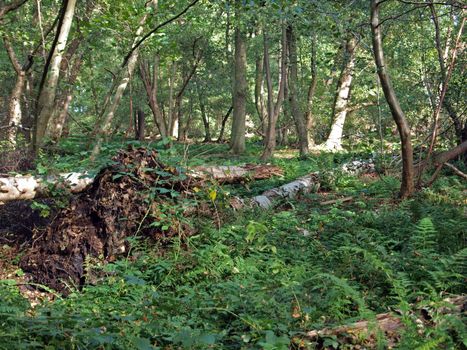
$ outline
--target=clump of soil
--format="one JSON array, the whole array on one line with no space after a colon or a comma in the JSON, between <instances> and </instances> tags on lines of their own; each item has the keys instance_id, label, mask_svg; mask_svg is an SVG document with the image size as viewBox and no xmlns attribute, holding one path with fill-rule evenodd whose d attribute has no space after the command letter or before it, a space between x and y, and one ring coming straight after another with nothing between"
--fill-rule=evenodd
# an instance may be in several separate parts
<instances>
[{"instance_id":1,"label":"clump of soil","mask_svg":"<svg viewBox=\"0 0 467 350\"><path fill-rule=\"evenodd\" d=\"M53 221L41 235L35 238L34 244L21 259L20 266L26 273L30 274L35 282L48 286L66 295L70 292L67 285L80 286L85 282L85 263L88 258L100 258L110 262L128 250L127 238L137 235L160 241L166 241L186 230L185 226L174 217L171 222L167 223L167 209L174 205L173 191L183 194L190 186L190 178L181 176L174 167L167 167L159 161L155 151L142 148L132 149L122 151L113 159L114 163L100 171L92 185L86 190L72 199L69 206L59 212ZM166 226L163 231L160 227L148 225L149 220L157 221L163 213ZM154 198L149 193L158 193Z\"/></svg>"},{"instance_id":2,"label":"clump of soil","mask_svg":"<svg viewBox=\"0 0 467 350\"><path fill-rule=\"evenodd\" d=\"M50 207L51 211L47 217L41 216L40 210L32 208L31 201L23 200L8 202L0 206L0 244L7 244L17 246L27 245L31 240L35 231L45 228L50 222L54 215L53 204L54 206L54 201L50 199L37 199L36 202L43 205Z\"/></svg>"}]
</instances>

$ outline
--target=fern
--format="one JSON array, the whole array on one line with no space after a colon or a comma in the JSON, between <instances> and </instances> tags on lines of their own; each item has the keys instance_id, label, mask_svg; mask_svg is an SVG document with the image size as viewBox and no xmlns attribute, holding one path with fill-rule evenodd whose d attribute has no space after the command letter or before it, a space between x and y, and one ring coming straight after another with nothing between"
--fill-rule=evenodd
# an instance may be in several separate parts
<instances>
[{"instance_id":1,"label":"fern","mask_svg":"<svg viewBox=\"0 0 467 350\"><path fill-rule=\"evenodd\" d=\"M414 234L412 238L412 247L420 253L430 253L435 251L436 243L436 230L432 221L430 217L425 217L420 220L416 227Z\"/></svg>"},{"instance_id":2,"label":"fern","mask_svg":"<svg viewBox=\"0 0 467 350\"><path fill-rule=\"evenodd\" d=\"M445 341L445 337L442 337L429 341L422 345L417 347L416 350L428 350L439 349L439 345L443 343Z\"/></svg>"}]
</instances>

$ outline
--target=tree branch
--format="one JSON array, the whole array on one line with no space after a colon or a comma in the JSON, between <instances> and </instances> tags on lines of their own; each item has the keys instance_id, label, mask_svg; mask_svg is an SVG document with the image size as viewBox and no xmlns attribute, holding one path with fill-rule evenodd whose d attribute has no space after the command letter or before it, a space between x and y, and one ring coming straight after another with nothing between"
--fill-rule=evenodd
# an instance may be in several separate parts
<instances>
[{"instance_id":1,"label":"tree branch","mask_svg":"<svg viewBox=\"0 0 467 350\"><path fill-rule=\"evenodd\" d=\"M125 57L122 66L123 67L126 65L129 59L135 50L146 40L152 35L158 31L161 28L169 24L182 16L192 7L197 3L199 2L199 0L195 0L189 4L185 9L176 15L170 18L164 22L155 27L155 28L146 34L136 43Z\"/></svg>"},{"instance_id":2,"label":"tree branch","mask_svg":"<svg viewBox=\"0 0 467 350\"><path fill-rule=\"evenodd\" d=\"M29 0L16 0L18 1L13 1L13 2L7 5L0 7L0 19L2 19L6 14L19 8Z\"/></svg>"}]
</instances>

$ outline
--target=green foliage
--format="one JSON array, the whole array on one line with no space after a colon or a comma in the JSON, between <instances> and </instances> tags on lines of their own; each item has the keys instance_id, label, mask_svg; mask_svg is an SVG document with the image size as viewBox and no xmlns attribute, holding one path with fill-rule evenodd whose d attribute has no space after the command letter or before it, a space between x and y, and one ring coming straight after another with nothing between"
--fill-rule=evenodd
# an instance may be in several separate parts
<instances>
[{"instance_id":1,"label":"green foliage","mask_svg":"<svg viewBox=\"0 0 467 350\"><path fill-rule=\"evenodd\" d=\"M288 349L291 339L306 331L373 317L390 307L407 312L415 302L435 310L443 304L440 295L445 293L460 294L465 292L464 279L466 270L465 223L461 207L433 200L433 195L425 194L397 206L381 203L389 188L398 189L387 178L365 186L354 179L343 186L345 193L368 196L363 207L359 201L348 204L337 203L333 208L310 206L307 200L293 202L291 211L247 211L232 217L219 229L204 219L196 220L197 232L183 243L176 238L171 247L150 248L143 242L134 241L128 258L103 266L97 262L88 261L88 272L99 277L81 291L77 291L67 298L37 306L31 311L11 280L0 283L0 348L27 348L38 347L59 348L166 349L170 346L185 349ZM435 327L421 331L410 318L404 319L406 325L400 348L454 348L464 341L465 325L453 316L433 313ZM167 220L173 215L183 216L183 212L174 215L173 208L167 208ZM325 338L326 344L336 346L337 339ZM209 200L209 189L199 197ZM291 160L292 172L297 163Z\"/></svg>"}]
</instances>

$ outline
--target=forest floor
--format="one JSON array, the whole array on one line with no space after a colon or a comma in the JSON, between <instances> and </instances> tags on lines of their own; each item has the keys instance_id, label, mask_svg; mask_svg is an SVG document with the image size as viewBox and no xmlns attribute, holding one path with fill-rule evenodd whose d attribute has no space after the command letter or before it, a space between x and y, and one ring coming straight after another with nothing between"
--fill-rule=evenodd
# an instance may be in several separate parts
<instances>
[{"instance_id":1,"label":"forest floor","mask_svg":"<svg viewBox=\"0 0 467 350\"><path fill-rule=\"evenodd\" d=\"M159 195L167 195L166 205L146 216L134 234L126 237L126 251L109 259L101 255L91 256L84 262L85 283L81 286L63 283L67 289L66 297L41 284L40 288L19 265L26 252L42 235L52 242L56 237L42 234L56 219L56 212L68 206L69 198L61 196L0 207L0 349L64 348L73 349L332 349L339 348L354 349L398 347L402 349L455 349L467 346L465 317L437 311L446 297L466 294L467 252L467 185L448 171L430 188L422 190L413 199L401 201L396 198L399 182L395 176L368 174L352 175L339 170L342 163L355 159L363 160L371 158L368 154L321 154L299 161L295 150L279 148L272 163L283 168L284 176L223 186L211 181L196 187L189 199L158 188ZM178 145L168 150L160 145L144 145L158 150L161 161L170 166L232 165L258 162L260 145L250 144L246 156L236 157L228 154L226 144ZM95 172L112 163L111 158L124 143L107 144L98 164L89 164L87 151L76 151L82 140L71 140L54 149L55 157L44 154L37 164L37 173L45 174L85 170ZM320 171L320 189L278 202L272 209L250 208L235 210L229 206L231 196L249 198L315 171ZM386 334L369 329L364 334L326 335L311 339L309 331L351 324L360 320L375 321L376 315L391 311L400 319L403 329L394 334ZM168 239L138 239L142 232L168 233ZM429 321L421 322L416 313L421 308L429 311Z\"/></svg>"}]
</instances>

